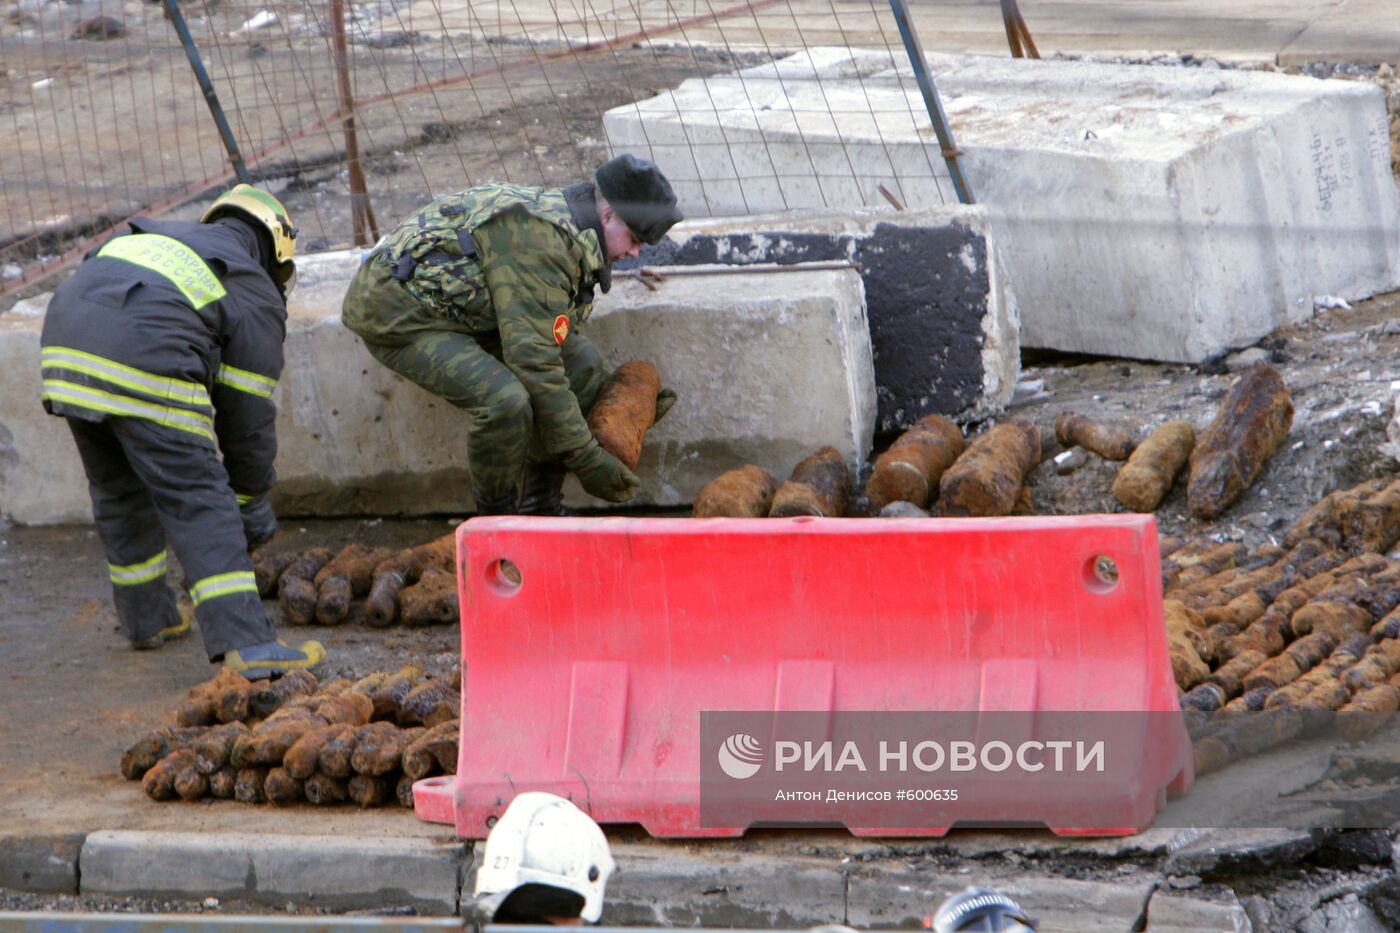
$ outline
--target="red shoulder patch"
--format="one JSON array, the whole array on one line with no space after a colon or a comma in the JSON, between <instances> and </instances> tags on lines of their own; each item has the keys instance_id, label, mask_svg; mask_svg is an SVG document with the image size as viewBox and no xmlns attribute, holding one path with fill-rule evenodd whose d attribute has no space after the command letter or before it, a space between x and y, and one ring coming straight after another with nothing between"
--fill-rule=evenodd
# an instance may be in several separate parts
<instances>
[{"instance_id":1,"label":"red shoulder patch","mask_svg":"<svg viewBox=\"0 0 1400 933\"><path fill-rule=\"evenodd\" d=\"M557 345L562 345L568 337L569 331L569 318L565 315L561 314L556 317L552 326L552 331L554 339Z\"/></svg>"}]
</instances>

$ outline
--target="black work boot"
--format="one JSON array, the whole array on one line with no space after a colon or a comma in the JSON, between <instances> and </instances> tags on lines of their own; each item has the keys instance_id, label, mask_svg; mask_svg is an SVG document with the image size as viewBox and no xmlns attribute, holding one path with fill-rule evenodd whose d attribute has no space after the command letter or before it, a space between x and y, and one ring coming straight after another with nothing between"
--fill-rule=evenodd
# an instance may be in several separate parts
<instances>
[{"instance_id":1,"label":"black work boot","mask_svg":"<svg viewBox=\"0 0 1400 933\"><path fill-rule=\"evenodd\" d=\"M574 515L573 510L567 509L562 502L562 488L568 471L560 460L543 463L526 463L518 507L518 514L562 517Z\"/></svg>"},{"instance_id":2,"label":"black work boot","mask_svg":"<svg viewBox=\"0 0 1400 933\"><path fill-rule=\"evenodd\" d=\"M512 489L508 494L498 500L489 500L478 494L474 493L476 500L476 516L511 515L518 514L515 491Z\"/></svg>"}]
</instances>

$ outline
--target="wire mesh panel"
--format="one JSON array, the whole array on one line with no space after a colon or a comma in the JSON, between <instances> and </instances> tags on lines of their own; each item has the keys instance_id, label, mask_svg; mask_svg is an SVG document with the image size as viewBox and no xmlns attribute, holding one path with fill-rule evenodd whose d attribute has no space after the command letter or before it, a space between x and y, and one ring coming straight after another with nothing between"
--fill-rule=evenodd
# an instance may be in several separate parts
<instances>
[{"instance_id":1,"label":"wire mesh panel","mask_svg":"<svg viewBox=\"0 0 1400 933\"><path fill-rule=\"evenodd\" d=\"M629 0L383 0L344 3L349 101L338 90L331 12L342 7L322 0L190 0L179 7L252 179L282 195L302 231L302 249L346 246L353 240L346 130L352 117L369 202L383 229L435 195L490 180L556 185L584 178L609 154L601 119L608 109L653 98L691 78L736 72L812 46L855 46L901 54L899 35L886 6L873 0ZM7 294L40 283L138 212L196 216L202 204L236 179L211 111L163 4L108 0L34 0L13 9L0 32L0 286ZM788 89L797 130L813 125L829 136L854 119L815 82ZM715 125L736 119L735 107L756 123L773 102L742 94L725 99ZM863 167L845 150L823 171L861 175ZM761 159L745 171L778 175L781 167Z\"/></svg>"}]
</instances>

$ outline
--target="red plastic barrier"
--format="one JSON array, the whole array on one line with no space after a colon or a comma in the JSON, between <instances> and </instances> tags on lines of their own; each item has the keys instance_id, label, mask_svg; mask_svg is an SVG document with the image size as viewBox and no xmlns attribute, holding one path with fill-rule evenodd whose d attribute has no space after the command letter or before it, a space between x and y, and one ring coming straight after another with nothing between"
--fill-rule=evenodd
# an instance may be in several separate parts
<instances>
[{"instance_id":1,"label":"red plastic barrier","mask_svg":"<svg viewBox=\"0 0 1400 933\"><path fill-rule=\"evenodd\" d=\"M638 822L656 837L740 835L747 826L701 826L701 712L752 710L881 711L1163 711L1140 738L1134 774L1109 786L1081 784L1102 817L1069 824L1047 815L1031 783L1000 815L1049 822L1056 832L1107 834L1136 832L1148 826L1169 792L1182 793L1192 781L1191 747L1182 723L1165 641L1155 520L1146 515L978 519L562 519L505 517L472 519L458 530L464 683L460 758L456 776L423 779L414 787L416 813L424 820L454 824L460 837L482 838L516 792L541 789L571 798L601 823ZM884 835L938 835L948 826L853 827L852 832ZM518 585L500 570L504 560L518 568Z\"/></svg>"}]
</instances>

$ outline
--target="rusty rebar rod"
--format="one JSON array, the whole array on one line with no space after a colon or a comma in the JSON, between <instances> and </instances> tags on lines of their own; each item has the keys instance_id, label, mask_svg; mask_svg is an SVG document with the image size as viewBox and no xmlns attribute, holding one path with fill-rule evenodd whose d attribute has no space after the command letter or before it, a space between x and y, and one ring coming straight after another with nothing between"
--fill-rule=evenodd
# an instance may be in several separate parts
<instances>
[{"instance_id":1,"label":"rusty rebar rod","mask_svg":"<svg viewBox=\"0 0 1400 933\"><path fill-rule=\"evenodd\" d=\"M344 0L328 0L332 41L343 125L350 192L354 245L363 246L376 241L380 238L369 197L358 146L355 118L355 105L351 84L344 19L345 15Z\"/></svg>"}]
</instances>

